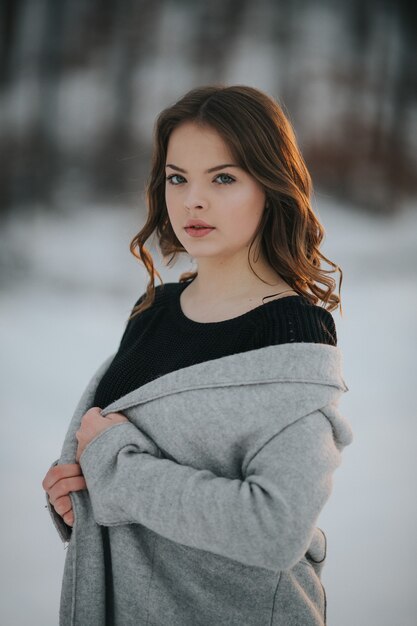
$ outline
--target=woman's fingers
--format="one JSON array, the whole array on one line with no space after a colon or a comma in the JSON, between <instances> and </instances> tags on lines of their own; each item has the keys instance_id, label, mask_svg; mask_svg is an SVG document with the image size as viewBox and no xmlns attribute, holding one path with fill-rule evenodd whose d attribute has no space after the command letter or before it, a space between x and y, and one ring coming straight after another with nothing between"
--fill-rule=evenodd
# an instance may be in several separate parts
<instances>
[{"instance_id":1,"label":"woman's fingers","mask_svg":"<svg viewBox=\"0 0 417 626\"><path fill-rule=\"evenodd\" d=\"M63 496L59 498L58 498L53 505L54 508L57 513L62 517L70 511L72 510L72 502L69 496Z\"/></svg>"},{"instance_id":2,"label":"woman's fingers","mask_svg":"<svg viewBox=\"0 0 417 626\"><path fill-rule=\"evenodd\" d=\"M74 517L72 509L70 510L72 511L67 512L63 517L64 520L67 525L72 526L73 526L74 521Z\"/></svg>"},{"instance_id":3,"label":"woman's fingers","mask_svg":"<svg viewBox=\"0 0 417 626\"><path fill-rule=\"evenodd\" d=\"M49 496L50 501L55 509L55 503L60 497L67 496L70 492L82 490L87 488L85 480L83 476L75 476L77 477L64 478L53 484L53 486L47 491Z\"/></svg>"},{"instance_id":4,"label":"woman's fingers","mask_svg":"<svg viewBox=\"0 0 417 626\"><path fill-rule=\"evenodd\" d=\"M59 481L64 478L69 478L78 476L82 475L82 471L80 466L77 462L73 464L59 464L54 466L49 469L43 480L42 485L45 491L49 492L52 486Z\"/></svg>"},{"instance_id":5,"label":"woman's fingers","mask_svg":"<svg viewBox=\"0 0 417 626\"><path fill-rule=\"evenodd\" d=\"M117 424L130 421L121 413L110 413L105 417L101 415L101 409L98 407L92 407L81 417L80 427L75 434L78 444L76 454L76 460L79 461L84 450L91 441L102 432Z\"/></svg>"},{"instance_id":6,"label":"woman's fingers","mask_svg":"<svg viewBox=\"0 0 417 626\"><path fill-rule=\"evenodd\" d=\"M57 513L61 516L67 525L73 526L74 520L74 516L72 508L72 502L68 494L73 491L79 491L87 488L85 480L80 466L77 462L73 464L59 464L54 466L49 469L43 480L42 485L44 489L48 494L49 500Z\"/></svg>"}]
</instances>

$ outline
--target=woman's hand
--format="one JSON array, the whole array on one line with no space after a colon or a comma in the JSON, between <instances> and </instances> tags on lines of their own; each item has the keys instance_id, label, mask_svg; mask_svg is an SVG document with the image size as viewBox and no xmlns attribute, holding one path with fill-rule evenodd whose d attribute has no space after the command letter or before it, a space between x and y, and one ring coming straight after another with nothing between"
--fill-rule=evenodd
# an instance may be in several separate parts
<instances>
[{"instance_id":1,"label":"woman's hand","mask_svg":"<svg viewBox=\"0 0 417 626\"><path fill-rule=\"evenodd\" d=\"M88 489L79 463L79 459L83 451L89 442L97 435L101 432L117 423L127 422L129 420L125 416L119 413L110 413L105 417L100 416L100 407L93 407L86 412L82 418L80 427L76 434L78 445L76 455L76 459L77 463L71 464L59 464L54 466L49 469L43 480L42 485L44 489L48 494L49 500L57 513L61 516L67 525L72 526L74 522L74 517L72 509L72 502L69 496L70 492Z\"/></svg>"},{"instance_id":2,"label":"woman's hand","mask_svg":"<svg viewBox=\"0 0 417 626\"><path fill-rule=\"evenodd\" d=\"M76 433L78 444L76 455L77 462L79 462L80 457L86 446L100 433L115 424L129 421L125 416L119 413L110 413L104 417L100 414L101 409L98 407L93 407L84 414L81 420L81 424L79 429Z\"/></svg>"},{"instance_id":3,"label":"woman's hand","mask_svg":"<svg viewBox=\"0 0 417 626\"><path fill-rule=\"evenodd\" d=\"M81 470L80 466L77 462L76 464L59 464L50 468L44 478L42 485L46 492L48 493L49 499L55 510L63 519L67 525L72 526L74 522L74 517L72 509L72 503L69 494L72 491L77 491L86 489L86 483Z\"/></svg>"}]
</instances>

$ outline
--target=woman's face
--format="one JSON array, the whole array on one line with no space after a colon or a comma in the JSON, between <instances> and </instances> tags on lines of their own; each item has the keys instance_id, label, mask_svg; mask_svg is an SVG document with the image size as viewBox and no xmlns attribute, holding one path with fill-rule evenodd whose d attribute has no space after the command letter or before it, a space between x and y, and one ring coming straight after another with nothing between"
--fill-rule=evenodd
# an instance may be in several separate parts
<instances>
[{"instance_id":1,"label":"woman's face","mask_svg":"<svg viewBox=\"0 0 417 626\"><path fill-rule=\"evenodd\" d=\"M202 128L192 122L184 122L170 134L167 153L165 198L170 222L177 237L191 257L229 257L238 253L247 256L247 250L263 213L265 202L265 193L259 182L236 164L226 144L217 131L209 127ZM184 228L188 219L199 219L214 227L207 235L200 237L192 237Z\"/></svg>"}]
</instances>

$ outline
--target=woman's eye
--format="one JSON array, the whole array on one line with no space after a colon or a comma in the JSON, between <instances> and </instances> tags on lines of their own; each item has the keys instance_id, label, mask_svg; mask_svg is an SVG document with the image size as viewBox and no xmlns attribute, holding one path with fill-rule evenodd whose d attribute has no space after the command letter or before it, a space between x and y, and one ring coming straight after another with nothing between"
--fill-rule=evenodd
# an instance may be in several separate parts
<instances>
[{"instance_id":1,"label":"woman's eye","mask_svg":"<svg viewBox=\"0 0 417 626\"><path fill-rule=\"evenodd\" d=\"M228 179L229 180L224 181L223 180L224 184L230 184L235 181L234 180L232 177L227 174L223 173L224 174L219 174L216 178L224 177Z\"/></svg>"},{"instance_id":2,"label":"woman's eye","mask_svg":"<svg viewBox=\"0 0 417 626\"><path fill-rule=\"evenodd\" d=\"M172 178L173 179L177 177L182 178L181 176L176 174L169 175L171 176L166 177L166 180L169 184L176 185L180 183L172 182Z\"/></svg>"}]
</instances>

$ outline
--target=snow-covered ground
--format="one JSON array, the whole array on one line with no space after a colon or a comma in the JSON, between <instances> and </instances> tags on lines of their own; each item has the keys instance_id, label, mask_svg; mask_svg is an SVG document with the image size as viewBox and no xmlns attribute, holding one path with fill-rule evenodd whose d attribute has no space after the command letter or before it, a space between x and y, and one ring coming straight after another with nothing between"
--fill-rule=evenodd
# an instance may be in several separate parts
<instances>
[{"instance_id":1,"label":"snow-covered ground","mask_svg":"<svg viewBox=\"0 0 417 626\"><path fill-rule=\"evenodd\" d=\"M49 217L42 212L19 216L3 227L0 236L1 301L0 305L1 385L0 405L2 514L1 519L1 585L0 623L5 626L57 626L59 597L65 550L47 514L41 481L51 462L57 458L72 411L91 374L104 359L116 349L131 307L145 287L146 273L129 252L128 243L143 223L143 216L121 208L90 207ZM335 475L333 494L317 522L328 537L328 558L322 574L328 597L328 623L333 626L414 626L417 612L415 577L417 502L415 497L417 420L415 355L417 346L417 207L412 205L390 220L366 216L334 202L330 196L316 192L315 208L326 229L326 237L322 250L327 257L340 265L344 273L342 287L343 317L334 312L340 346L344 356L344 375L349 391L342 397L341 408L352 424L355 440L344 452L343 462ZM156 256L157 267L166 282L177 280L181 272L192 267L185 258L170 270Z\"/></svg>"}]
</instances>

